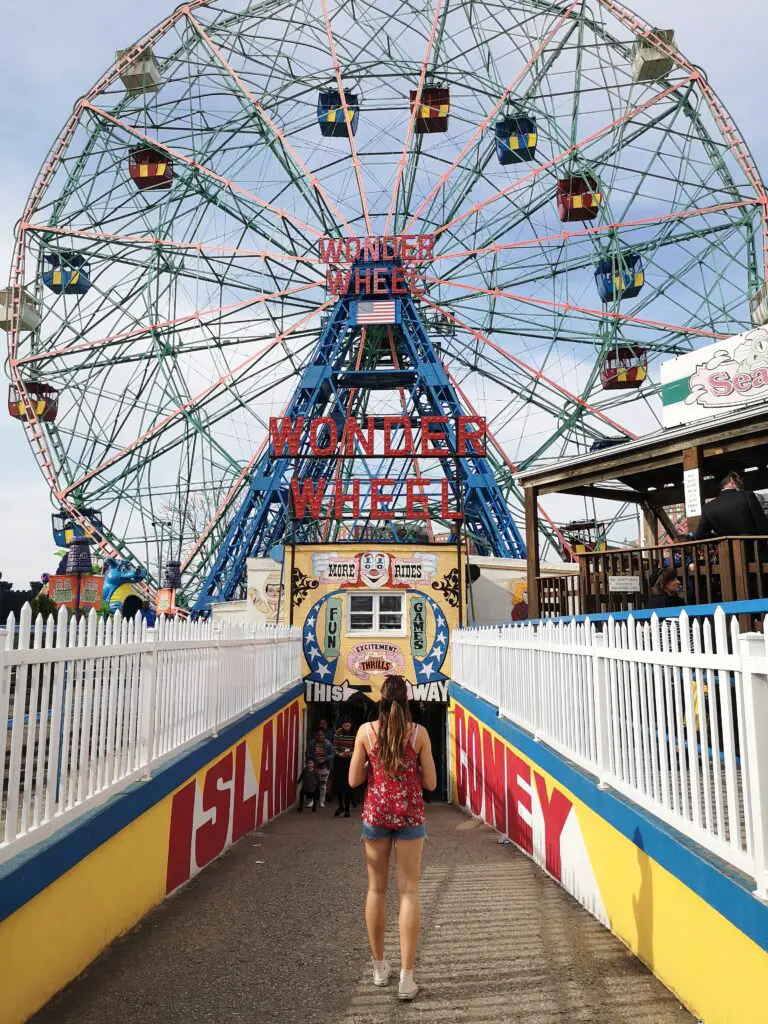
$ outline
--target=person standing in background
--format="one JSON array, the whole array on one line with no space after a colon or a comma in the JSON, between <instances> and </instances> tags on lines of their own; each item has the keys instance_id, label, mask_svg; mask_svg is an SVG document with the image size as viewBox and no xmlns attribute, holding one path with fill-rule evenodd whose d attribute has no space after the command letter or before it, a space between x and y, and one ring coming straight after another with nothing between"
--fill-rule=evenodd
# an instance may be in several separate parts
<instances>
[{"instance_id":1,"label":"person standing in background","mask_svg":"<svg viewBox=\"0 0 768 1024\"><path fill-rule=\"evenodd\" d=\"M325 806L328 779L334 758L333 745L327 737L323 729L317 729L314 739L310 740L305 757L314 761L319 782L320 804L321 809Z\"/></svg>"},{"instance_id":2,"label":"person standing in background","mask_svg":"<svg viewBox=\"0 0 768 1024\"><path fill-rule=\"evenodd\" d=\"M349 783L349 767L354 748L356 733L352 726L351 717L344 715L340 728L335 731L333 744L334 748L334 784L338 805L335 815L337 817L343 813L345 817L350 817L350 805L352 793Z\"/></svg>"},{"instance_id":3,"label":"person standing in background","mask_svg":"<svg viewBox=\"0 0 768 1024\"><path fill-rule=\"evenodd\" d=\"M722 480L720 494L714 499L704 504L700 522L694 534L694 539L702 539L711 536L768 536L768 517L754 492L745 489L743 480L739 474L731 470Z\"/></svg>"},{"instance_id":4,"label":"person standing in background","mask_svg":"<svg viewBox=\"0 0 768 1024\"><path fill-rule=\"evenodd\" d=\"M650 588L649 599L647 605L648 609L657 609L681 607L685 604L680 595L680 582L678 577L677 569L673 566L663 568L657 572Z\"/></svg>"}]
</instances>

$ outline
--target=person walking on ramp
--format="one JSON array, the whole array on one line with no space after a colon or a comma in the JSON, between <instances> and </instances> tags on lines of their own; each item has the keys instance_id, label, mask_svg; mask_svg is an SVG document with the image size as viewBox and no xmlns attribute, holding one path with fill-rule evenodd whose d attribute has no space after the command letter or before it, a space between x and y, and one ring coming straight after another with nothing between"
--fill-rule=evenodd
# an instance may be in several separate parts
<instances>
[{"instance_id":1,"label":"person walking on ramp","mask_svg":"<svg viewBox=\"0 0 768 1024\"><path fill-rule=\"evenodd\" d=\"M358 731L349 772L349 784L354 787L368 782L362 817L362 831L368 875L365 916L373 958L373 981L376 986L386 985L390 976L390 966L384 958L384 942L386 926L386 900L391 852L395 848L397 885L400 898L399 921L401 968L398 996L404 1000L412 1000L419 990L412 974L420 927L419 879L422 850L426 833L424 812L423 789L435 790L437 781L430 740L426 730L412 723L405 679L400 676L388 676L382 685L378 721L367 724Z\"/></svg>"}]
</instances>

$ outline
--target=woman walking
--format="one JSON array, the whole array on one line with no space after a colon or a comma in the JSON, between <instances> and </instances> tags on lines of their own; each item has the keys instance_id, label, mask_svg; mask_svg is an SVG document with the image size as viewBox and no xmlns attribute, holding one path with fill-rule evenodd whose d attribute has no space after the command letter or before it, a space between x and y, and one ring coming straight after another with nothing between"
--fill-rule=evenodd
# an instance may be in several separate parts
<instances>
[{"instance_id":1,"label":"woman walking","mask_svg":"<svg viewBox=\"0 0 768 1024\"><path fill-rule=\"evenodd\" d=\"M391 968L384 958L384 943L386 924L386 898L391 851L395 848L397 885L400 898L399 923L401 970L398 996L404 1000L412 1000L419 990L412 976L420 926L419 881L422 849L425 836L423 789L435 790L437 779L429 736L423 728L413 724L408 703L406 681L400 676L389 676L382 685L378 721L367 724L358 731L349 773L349 784L353 787L368 782L362 817L362 831L368 875L366 921L374 962L373 969L374 985L387 985Z\"/></svg>"}]
</instances>

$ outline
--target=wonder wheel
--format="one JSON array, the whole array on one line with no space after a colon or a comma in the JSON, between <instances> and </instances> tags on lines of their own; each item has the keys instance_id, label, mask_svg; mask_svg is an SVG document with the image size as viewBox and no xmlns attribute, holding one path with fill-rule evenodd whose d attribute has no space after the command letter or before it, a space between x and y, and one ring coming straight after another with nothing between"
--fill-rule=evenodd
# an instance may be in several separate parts
<instances>
[{"instance_id":1,"label":"wonder wheel","mask_svg":"<svg viewBox=\"0 0 768 1024\"><path fill-rule=\"evenodd\" d=\"M672 31L653 30L614 0L463 0L205 2L190 0L127 51L80 102L50 151L21 217L9 291L0 295L0 319L9 333L10 413L22 422L57 506L94 529L100 547L146 566L152 584L171 555L184 561L186 590L196 594L226 533L265 442L268 418L284 411L332 303L317 250L320 238L429 234L436 237L419 314L466 409L486 416L493 434L495 475L515 515L521 518L514 469L658 426L658 363L670 355L741 331L764 316L766 194L745 143L702 72L678 51Z\"/></svg>"}]
</instances>

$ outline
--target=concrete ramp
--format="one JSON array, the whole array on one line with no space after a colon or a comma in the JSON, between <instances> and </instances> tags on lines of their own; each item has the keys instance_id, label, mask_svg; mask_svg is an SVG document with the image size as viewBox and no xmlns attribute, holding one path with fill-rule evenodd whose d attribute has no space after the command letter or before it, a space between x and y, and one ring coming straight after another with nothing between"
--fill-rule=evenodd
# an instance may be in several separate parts
<instances>
[{"instance_id":1,"label":"concrete ramp","mask_svg":"<svg viewBox=\"0 0 768 1024\"><path fill-rule=\"evenodd\" d=\"M291 810L243 840L117 942L33 1020L39 1024L280 1024L448 1024L455 1021L470 1024L689 1024L694 1019L612 934L513 846L498 844L495 833L452 807L429 806L422 895L423 927L416 976L423 989L413 1005L397 1003L395 979L386 990L372 986L362 910L366 885L358 816L334 819L332 807L301 815ZM398 968L396 898L392 892L387 955Z\"/></svg>"}]
</instances>

